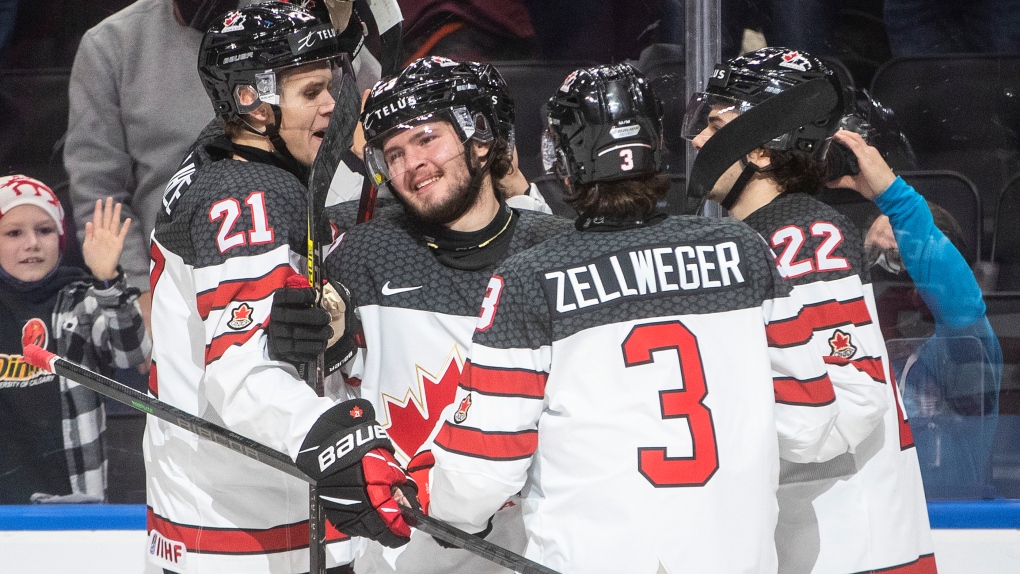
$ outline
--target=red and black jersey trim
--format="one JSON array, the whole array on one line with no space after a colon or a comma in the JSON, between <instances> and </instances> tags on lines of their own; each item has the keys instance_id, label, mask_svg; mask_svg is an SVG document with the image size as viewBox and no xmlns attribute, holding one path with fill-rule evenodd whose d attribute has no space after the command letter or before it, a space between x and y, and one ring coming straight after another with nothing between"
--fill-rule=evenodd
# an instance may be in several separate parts
<instances>
[{"instance_id":1,"label":"red and black jersey trim","mask_svg":"<svg viewBox=\"0 0 1020 574\"><path fill-rule=\"evenodd\" d=\"M837 366L850 365L854 367L858 370L866 373L875 381L883 384L887 382L885 377L884 364L880 358L872 357L867 357L851 360L835 356L826 356L822 358L826 364L839 365Z\"/></svg>"},{"instance_id":2,"label":"red and black jersey trim","mask_svg":"<svg viewBox=\"0 0 1020 574\"><path fill-rule=\"evenodd\" d=\"M158 398L158 382L157 365L155 360L150 361L150 368L148 378L148 390L153 397Z\"/></svg>"},{"instance_id":3,"label":"red and black jersey trim","mask_svg":"<svg viewBox=\"0 0 1020 574\"><path fill-rule=\"evenodd\" d=\"M156 514L151 507L147 507L147 532L155 530L167 539L184 544L188 552L213 554L236 555L268 554L303 549L309 547L309 526L307 521L278 526L266 529L252 529L200 527L173 522ZM350 538L339 531L326 520L326 543L337 542Z\"/></svg>"},{"instance_id":4,"label":"red and black jersey trim","mask_svg":"<svg viewBox=\"0 0 1020 574\"><path fill-rule=\"evenodd\" d=\"M206 320L213 310L222 309L236 302L247 301L256 301L264 299L271 295L276 289L283 287L287 278L298 274L289 264L281 264L269 272L258 278L248 278L222 282L213 289L197 294L197 307L202 320Z\"/></svg>"},{"instance_id":5,"label":"red and black jersey trim","mask_svg":"<svg viewBox=\"0 0 1020 574\"><path fill-rule=\"evenodd\" d=\"M772 322L766 328L769 346L776 348L786 348L806 343L816 331L848 325L862 326L871 324L873 320L863 297L843 301L831 300L804 306L796 317Z\"/></svg>"},{"instance_id":6,"label":"red and black jersey trim","mask_svg":"<svg viewBox=\"0 0 1020 574\"><path fill-rule=\"evenodd\" d=\"M926 554L913 561L899 565L880 569L862 571L855 574L937 574L937 569L934 554Z\"/></svg>"},{"instance_id":7,"label":"red and black jersey trim","mask_svg":"<svg viewBox=\"0 0 1020 574\"><path fill-rule=\"evenodd\" d=\"M219 358L232 346L241 346L246 342L268 323L268 319L265 323L259 323L252 326L246 331L234 333L225 333L214 337L206 347L205 358L205 363L207 366Z\"/></svg>"},{"instance_id":8,"label":"red and black jersey trim","mask_svg":"<svg viewBox=\"0 0 1020 574\"><path fill-rule=\"evenodd\" d=\"M535 399L543 399L545 394L545 387L548 377L547 373L524 369L490 367L477 365L467 361L461 374L460 386L469 391L473 391L483 395L488 395L504 397L517 397Z\"/></svg>"},{"instance_id":9,"label":"red and black jersey trim","mask_svg":"<svg viewBox=\"0 0 1020 574\"><path fill-rule=\"evenodd\" d=\"M782 404L814 407L832 404L835 400L834 388L827 373L815 378L804 380L788 377L775 377L773 380L775 396L775 401Z\"/></svg>"},{"instance_id":10,"label":"red and black jersey trim","mask_svg":"<svg viewBox=\"0 0 1020 574\"><path fill-rule=\"evenodd\" d=\"M537 448L538 440L538 430L529 430L513 432L489 432L474 428L457 426L445 421L434 441L436 445L448 451L475 458L497 461L507 461L527 459L533 455Z\"/></svg>"}]
</instances>

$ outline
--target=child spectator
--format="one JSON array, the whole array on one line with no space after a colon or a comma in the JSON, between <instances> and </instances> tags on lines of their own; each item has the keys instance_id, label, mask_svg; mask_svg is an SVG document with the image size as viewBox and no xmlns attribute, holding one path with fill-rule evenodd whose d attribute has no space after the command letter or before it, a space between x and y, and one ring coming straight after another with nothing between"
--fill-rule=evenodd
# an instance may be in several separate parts
<instances>
[{"instance_id":1,"label":"child spectator","mask_svg":"<svg viewBox=\"0 0 1020 574\"><path fill-rule=\"evenodd\" d=\"M0 387L0 504L17 504L57 502L101 502L106 500L107 464L104 450L105 412L100 397L86 388L28 365L21 356L23 344L34 343L72 361L109 374L115 367L132 368L145 361L151 347L137 303L139 290L127 285L118 263L131 219L120 222L121 204L96 200L93 220L86 225L83 254L92 276L75 267L59 265L67 239L62 207L51 189L41 182L21 175L0 177Z\"/></svg>"}]
</instances>

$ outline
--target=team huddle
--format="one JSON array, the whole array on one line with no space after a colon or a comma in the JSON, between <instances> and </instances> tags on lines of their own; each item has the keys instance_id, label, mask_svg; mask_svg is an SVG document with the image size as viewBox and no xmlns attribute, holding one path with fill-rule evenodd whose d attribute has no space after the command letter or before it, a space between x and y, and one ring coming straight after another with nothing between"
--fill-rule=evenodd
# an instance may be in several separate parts
<instances>
[{"instance_id":1,"label":"team huddle","mask_svg":"<svg viewBox=\"0 0 1020 574\"><path fill-rule=\"evenodd\" d=\"M506 181L515 174L514 104L493 65L424 57L375 85L363 105L364 171L383 196L370 221L354 224L358 201L327 207L322 289L289 286L306 266L308 174L334 110L332 89L361 45L356 26L341 33L294 5L266 1L229 13L204 36L198 69L220 119L201 134L169 189L152 238L153 355L150 394L290 456L317 484L326 519L328 573L495 573L509 570L411 528L398 509L405 504L561 573L867 572L932 573L936 570L918 461L888 363L860 233L841 214L810 197L824 186L825 151L838 142L861 160L858 171L839 180L844 188L885 190L896 177L856 133L836 130L851 107L837 77L807 54L776 48L761 49L718 66L705 91L692 99L682 128L699 152L687 194L691 215L667 216L656 209L670 187L663 172L662 105L641 73L627 64L579 69L547 101L546 166L562 179L577 221L514 207ZM308 572L308 484L150 416L144 438L148 508L148 572ZM321 396L302 379L298 369L321 354L328 374ZM697 216L704 198L721 202L731 218Z\"/></svg>"}]
</instances>

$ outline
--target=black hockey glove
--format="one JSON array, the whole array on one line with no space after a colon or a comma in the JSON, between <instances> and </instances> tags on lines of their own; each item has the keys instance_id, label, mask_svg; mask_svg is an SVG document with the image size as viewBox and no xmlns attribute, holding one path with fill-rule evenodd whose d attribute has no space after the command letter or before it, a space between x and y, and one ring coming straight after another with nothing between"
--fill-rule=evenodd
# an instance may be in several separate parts
<instances>
[{"instance_id":1,"label":"black hockey glove","mask_svg":"<svg viewBox=\"0 0 1020 574\"><path fill-rule=\"evenodd\" d=\"M339 282L328 281L323 290L323 309L315 305L316 293L299 275L287 279L287 286L275 291L267 332L269 357L273 359L299 364L314 362L319 355L324 353L324 369L326 374L331 374L352 357L357 347L356 336L360 329L360 323L354 314L350 291Z\"/></svg>"},{"instance_id":2,"label":"black hockey glove","mask_svg":"<svg viewBox=\"0 0 1020 574\"><path fill-rule=\"evenodd\" d=\"M410 541L410 528L403 518L394 495L405 498L409 504L417 508L416 487L392 457L393 448L385 431L377 424L371 403L363 399L355 399L335 405L319 417L306 436L296 461L298 467L316 481L325 516L340 531L351 536L360 536L375 540L388 547L398 547Z\"/></svg>"}]
</instances>

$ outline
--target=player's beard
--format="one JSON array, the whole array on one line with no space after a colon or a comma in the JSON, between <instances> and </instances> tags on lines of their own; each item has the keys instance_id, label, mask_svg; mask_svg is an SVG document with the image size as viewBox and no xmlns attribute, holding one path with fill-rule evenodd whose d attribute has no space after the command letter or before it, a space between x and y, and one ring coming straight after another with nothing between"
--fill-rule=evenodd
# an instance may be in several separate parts
<instances>
[{"instance_id":1,"label":"player's beard","mask_svg":"<svg viewBox=\"0 0 1020 574\"><path fill-rule=\"evenodd\" d=\"M463 170L450 187L452 193L444 200L424 205L415 205L408 201L399 193L393 194L409 213L416 219L424 223L434 225L446 225L456 220L468 212L476 203L480 194L482 186L483 174L477 171L479 167L477 158L472 148L470 157L460 156L470 163L478 175L471 177L469 170ZM445 176L453 176L451 172L447 171Z\"/></svg>"}]
</instances>

